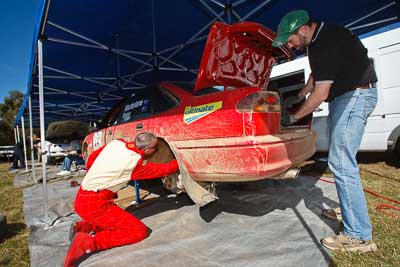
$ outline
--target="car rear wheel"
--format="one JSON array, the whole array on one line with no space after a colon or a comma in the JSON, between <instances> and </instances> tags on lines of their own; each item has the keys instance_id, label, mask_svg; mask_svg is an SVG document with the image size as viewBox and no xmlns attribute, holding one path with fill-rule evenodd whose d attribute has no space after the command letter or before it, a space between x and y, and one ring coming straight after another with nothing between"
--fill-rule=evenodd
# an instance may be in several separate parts
<instances>
[{"instance_id":1,"label":"car rear wheel","mask_svg":"<svg viewBox=\"0 0 400 267\"><path fill-rule=\"evenodd\" d=\"M191 198L197 206L203 206L217 199L215 192L215 183L203 182L199 183L193 180L182 163L180 158L177 159L179 166L180 174L172 174L162 179L164 188L175 193L179 193L186 192ZM155 153L148 157L146 157L146 160L157 163L165 163L170 161L175 158L174 154L171 147L169 145L164 139L158 137L157 149Z\"/></svg>"},{"instance_id":2,"label":"car rear wheel","mask_svg":"<svg viewBox=\"0 0 400 267\"><path fill-rule=\"evenodd\" d=\"M157 163L166 163L174 159L174 156L168 144L164 139L160 138L158 138L158 142L156 152L146 158L147 161ZM176 173L163 177L162 180L164 188L171 192L178 194L184 192L184 189L178 173Z\"/></svg>"}]
</instances>

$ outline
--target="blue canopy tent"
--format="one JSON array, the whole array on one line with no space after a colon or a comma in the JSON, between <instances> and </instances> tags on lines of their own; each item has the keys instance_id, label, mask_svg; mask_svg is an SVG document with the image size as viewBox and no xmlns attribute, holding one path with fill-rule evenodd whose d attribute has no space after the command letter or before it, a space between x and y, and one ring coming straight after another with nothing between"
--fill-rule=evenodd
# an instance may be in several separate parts
<instances>
[{"instance_id":1,"label":"blue canopy tent","mask_svg":"<svg viewBox=\"0 0 400 267\"><path fill-rule=\"evenodd\" d=\"M204 44L211 24L217 20L227 23L233 23L241 21L255 21L275 30L282 16L289 11L295 9L306 9L314 20L320 20L346 26L357 34L362 34L399 21L400 1L386 0L340 0L328 2L314 0L302 1L278 0L180 0L171 1L155 0L147 1L131 0L117 1L93 0L81 1L41 0L32 47L32 53L26 95L14 125L17 125L25 113L29 113L31 125L41 126L41 136L44 137L44 126L50 122L67 119L90 121L99 119L120 99L149 84L163 80L194 81L196 78ZM43 177L44 185L46 180L44 171Z\"/></svg>"}]
</instances>

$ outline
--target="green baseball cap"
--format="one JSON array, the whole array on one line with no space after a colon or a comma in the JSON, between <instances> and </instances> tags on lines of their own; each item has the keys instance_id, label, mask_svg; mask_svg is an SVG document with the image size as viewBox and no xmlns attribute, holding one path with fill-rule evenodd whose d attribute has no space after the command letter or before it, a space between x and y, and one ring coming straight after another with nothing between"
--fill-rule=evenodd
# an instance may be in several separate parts
<instances>
[{"instance_id":1,"label":"green baseball cap","mask_svg":"<svg viewBox=\"0 0 400 267\"><path fill-rule=\"evenodd\" d=\"M274 47L278 47L284 45L287 41L290 35L295 32L298 28L305 24L309 21L309 16L307 12L303 10L295 10L288 13L282 18L278 27L277 35L272 44Z\"/></svg>"}]
</instances>

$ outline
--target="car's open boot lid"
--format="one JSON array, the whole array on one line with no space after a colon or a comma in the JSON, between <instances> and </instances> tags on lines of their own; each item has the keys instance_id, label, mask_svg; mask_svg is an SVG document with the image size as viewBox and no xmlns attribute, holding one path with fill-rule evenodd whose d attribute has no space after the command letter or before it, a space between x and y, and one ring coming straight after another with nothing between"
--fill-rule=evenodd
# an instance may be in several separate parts
<instances>
[{"instance_id":1,"label":"car's open boot lid","mask_svg":"<svg viewBox=\"0 0 400 267\"><path fill-rule=\"evenodd\" d=\"M290 57L294 54L286 47L276 48L271 45L275 37L275 33L260 24L251 22L242 22L230 25L227 25L220 22L215 22L211 27L203 54L194 91L198 91L199 89L218 85L235 87L254 86L265 88L268 82L271 70L276 57Z\"/></svg>"}]
</instances>

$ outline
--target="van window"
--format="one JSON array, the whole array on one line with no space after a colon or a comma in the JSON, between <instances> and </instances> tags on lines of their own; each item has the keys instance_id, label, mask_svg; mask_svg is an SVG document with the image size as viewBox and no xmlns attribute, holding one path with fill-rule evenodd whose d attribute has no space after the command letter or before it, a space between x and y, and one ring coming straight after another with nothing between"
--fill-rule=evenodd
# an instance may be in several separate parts
<instances>
[{"instance_id":1,"label":"van window","mask_svg":"<svg viewBox=\"0 0 400 267\"><path fill-rule=\"evenodd\" d=\"M279 92L282 94L288 93L289 92L301 90L304 86L305 85L304 70L300 70L295 72L289 73L279 76L270 79L270 81L268 85L267 90L272 91Z\"/></svg>"}]
</instances>

